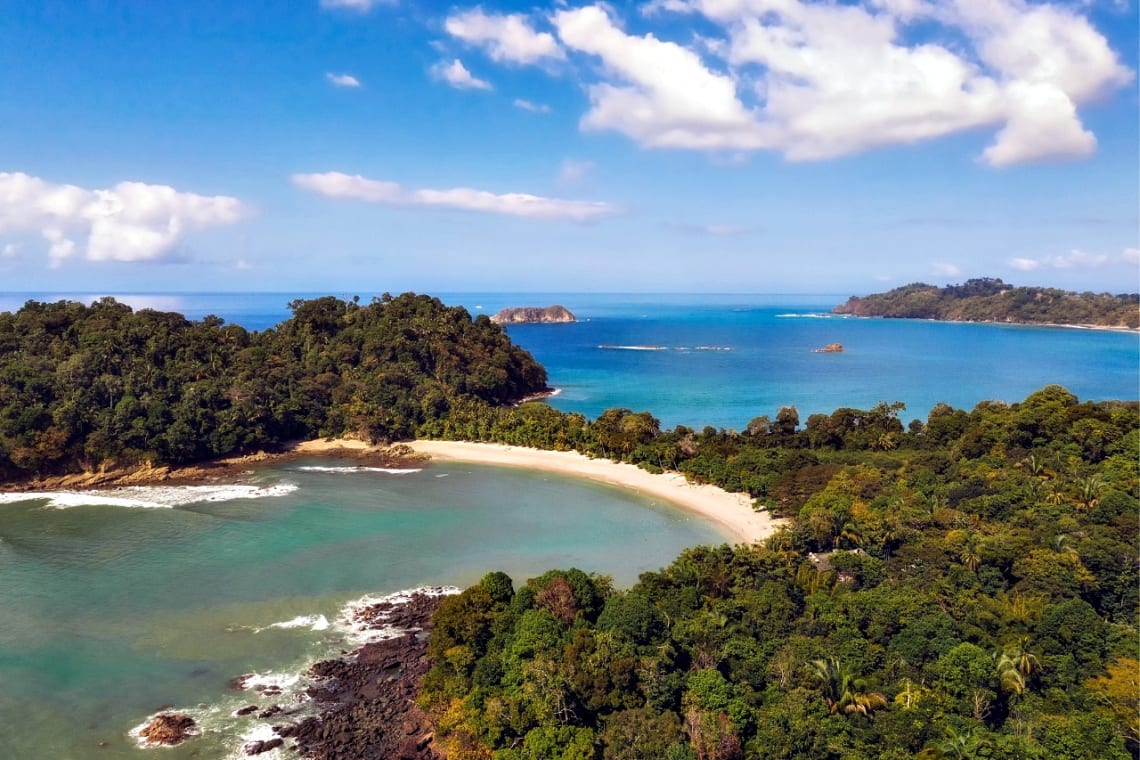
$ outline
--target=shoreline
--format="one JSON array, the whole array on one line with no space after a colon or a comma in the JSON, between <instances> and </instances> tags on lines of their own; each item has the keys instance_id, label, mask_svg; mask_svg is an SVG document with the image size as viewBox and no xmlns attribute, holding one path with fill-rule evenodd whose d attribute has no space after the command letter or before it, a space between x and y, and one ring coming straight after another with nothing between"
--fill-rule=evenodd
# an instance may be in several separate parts
<instances>
[{"instance_id":1,"label":"shoreline","mask_svg":"<svg viewBox=\"0 0 1140 760\"><path fill-rule=\"evenodd\" d=\"M582 478L628 489L643 495L659 498L707 520L737 543L753 543L767 538L787 521L753 509L752 500L746 493L731 493L712 485L690 483L681 473L671 472L653 474L632 464L615 462L605 459L592 459L576 451L554 451L502 444L428 440L418 440L408 445L417 453L429 455L432 460L462 462L520 468Z\"/></svg>"},{"instance_id":2,"label":"shoreline","mask_svg":"<svg viewBox=\"0 0 1140 760\"><path fill-rule=\"evenodd\" d=\"M575 451L553 451L490 443L424 440L379 447L357 439L318 439L296 442L276 452L261 452L178 468L144 466L52 476L9 484L0 483L0 493L81 490L85 491L145 485L243 484L252 473L252 466L282 462L307 456L352 458L359 463L403 466L420 465L431 459L527 469L586 479L631 490L644 495L666 501L708 521L734 543L752 543L767 538L787 521L754 509L748 494L727 492L713 485L689 483L680 472L653 474L631 464L591 458Z\"/></svg>"}]
</instances>

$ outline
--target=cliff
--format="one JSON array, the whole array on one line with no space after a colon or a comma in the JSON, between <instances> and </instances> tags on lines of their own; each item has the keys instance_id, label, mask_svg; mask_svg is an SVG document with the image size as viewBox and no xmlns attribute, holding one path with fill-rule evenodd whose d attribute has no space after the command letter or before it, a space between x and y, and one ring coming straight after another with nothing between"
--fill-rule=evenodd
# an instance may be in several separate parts
<instances>
[{"instance_id":1,"label":"cliff","mask_svg":"<svg viewBox=\"0 0 1140 760\"><path fill-rule=\"evenodd\" d=\"M556 323L569 323L577 321L575 316L567 309L559 304L546 307L516 307L503 309L492 317L490 321L501 324Z\"/></svg>"}]
</instances>

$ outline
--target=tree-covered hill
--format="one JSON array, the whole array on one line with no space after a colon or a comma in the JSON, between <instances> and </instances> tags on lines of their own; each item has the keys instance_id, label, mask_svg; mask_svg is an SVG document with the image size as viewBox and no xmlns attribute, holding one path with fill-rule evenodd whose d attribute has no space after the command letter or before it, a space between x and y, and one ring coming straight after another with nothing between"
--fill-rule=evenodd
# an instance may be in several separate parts
<instances>
[{"instance_id":1,"label":"tree-covered hill","mask_svg":"<svg viewBox=\"0 0 1140 760\"><path fill-rule=\"evenodd\" d=\"M940 288L922 283L914 283L883 293L851 298L845 303L835 308L834 313L864 316L929 319L960 321L1106 326L1135 328L1140 326L1140 294L1122 294L1118 295L1070 292L1057 289L1036 287L1015 287L995 278L970 279L963 284Z\"/></svg>"},{"instance_id":2,"label":"tree-covered hill","mask_svg":"<svg viewBox=\"0 0 1140 760\"><path fill-rule=\"evenodd\" d=\"M526 351L512 345L504 330L482 315L473 321L467 311L422 295L385 296L366 304L327 297L290 303L293 316L268 331L250 332L212 316L193 322L176 313L138 310L106 297L89 306L74 302L42 303L31 301L17 312L0 314L0 480L85 469L107 464L183 464L265 448L290 440L323 436L360 435L375 441L414 437L419 425L447 415L452 403L500 405L545 389L546 372Z\"/></svg>"},{"instance_id":3,"label":"tree-covered hill","mask_svg":"<svg viewBox=\"0 0 1140 760\"><path fill-rule=\"evenodd\" d=\"M612 409L593 422L534 403L443 420L456 436L589 452L642 465L678 468L695 479L750 493L792 519L788 527L761 546L690 549L661 572L646 573L631 590L615 590L606 578L571 569L553 571L518 585L500 572L444 603L435 617L430 652L436 661L420 695L450 760L733 760L737 759L868 760L1014 758L1033 760L1123 760L1140 757L1140 664L1137 657L1140 536L1140 413L1135 402L1083 402L1053 385L1016 404L986 402L969 412L939 404L926 419L902 424L900 403L810 416L802 426L794 407L754 420L745 431L659 429L652 415Z\"/></svg>"}]
</instances>

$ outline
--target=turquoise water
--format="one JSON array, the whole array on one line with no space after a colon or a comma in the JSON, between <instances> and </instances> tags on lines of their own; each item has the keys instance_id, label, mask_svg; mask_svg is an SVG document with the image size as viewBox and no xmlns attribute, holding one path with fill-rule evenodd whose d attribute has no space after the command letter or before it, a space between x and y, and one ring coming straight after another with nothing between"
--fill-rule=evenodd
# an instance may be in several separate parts
<instances>
[{"instance_id":1,"label":"turquoise water","mask_svg":"<svg viewBox=\"0 0 1140 760\"><path fill-rule=\"evenodd\" d=\"M439 296L448 304L465 306L472 314L491 314L506 306L563 304L580 319L574 324L511 326L508 333L548 369L551 384L562 391L549 402L558 408L594 416L610 406L652 411L667 429L679 424L743 429L754 416L774 415L781 406L796 406L803 421L811 413L829 413L842 406L868 408L881 401L906 403L905 419L924 418L939 401L967 410L986 400L1018 401L1047 384L1062 384L1084 400L1140 399L1140 334L1065 328L847 318L828 314L846 295L732 295L520 294L458 293ZM123 297L131 305L179 310L196 319L212 313L251 329L264 329L289 316L288 301L317 294L150 294ZM0 309L17 308L29 295L0 294ZM835 342L845 345L842 354L818 354L813 349ZM42 301L60 297L55 294L35 294Z\"/></svg>"},{"instance_id":2,"label":"turquoise water","mask_svg":"<svg viewBox=\"0 0 1140 760\"><path fill-rule=\"evenodd\" d=\"M513 470L439 464L411 474L299 470L322 461L259 470L253 484L278 489L253 499L226 492L196 501L185 492L127 496L135 506L46 507L45 501L0 502L0 758L140 757L127 730L164 705L189 709L210 731L163 757L224 757L258 722L230 716L238 706L274 701L228 690L229 678L252 671L287 679L312 661L349 644L335 620L347 601L422 584L469 584L491 569L502 569L519 581L551 567L575 566L612 574L621 586L668 562L685 546L721 541L721 536L677 510L613 488ZM839 318L827 314L842 296L635 296L564 294L445 294L442 300L488 315L505 306L563 304L577 314L578 324L511 326L510 336L544 363L559 393L552 405L592 416L611 406L653 411L666 428L679 424L742 429L752 417L795 404L801 415L900 400L909 406L905 418L922 417L940 400L967 409L986 399L1016 401L1046 384L1059 383L1086 399L1137 399L1140 371L1137 335L1072 329ZM155 294L122 298L133 306L177 310L195 319L211 314L260 330L288 317L287 302L304 294ZM58 294L0 295L0 309L15 309L29 297L54 301ZM843 354L818 354L813 349L836 341L845 345ZM162 508L141 508L150 499Z\"/></svg>"},{"instance_id":3,"label":"turquoise water","mask_svg":"<svg viewBox=\"0 0 1140 760\"><path fill-rule=\"evenodd\" d=\"M308 663L348 645L335 620L346 603L363 595L428 584L470 584L490 569L502 569L519 581L552 567L576 566L613 575L617 583L629 586L641 572L665 565L685 546L723 541L719 533L679 510L620 489L543 474L468 465L438 464L407 474L305 471L302 466L336 464L320 460L261 470L254 476L258 485L296 486L282 495L183 504L170 508L79 505L61 509L46 507L44 499L0 504L0 757L29 758L131 757L143 754L126 732L164 705L189 710L210 729L205 735L174 750L163 750L163 757L225 757L258 722L230 716L239 706L276 700L228 690L229 679L246 672L296 674ZM158 492L159 501L185 500L185 488ZM301 617L308 619L292 628L266 628ZM145 491L134 491L131 499L150 498Z\"/></svg>"}]
</instances>

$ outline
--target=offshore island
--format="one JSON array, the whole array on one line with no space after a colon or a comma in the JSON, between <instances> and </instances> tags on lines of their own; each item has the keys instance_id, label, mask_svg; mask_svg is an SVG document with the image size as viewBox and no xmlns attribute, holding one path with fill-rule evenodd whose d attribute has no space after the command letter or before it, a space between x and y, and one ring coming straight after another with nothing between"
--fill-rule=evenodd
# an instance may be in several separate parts
<instances>
[{"instance_id":1,"label":"offshore island","mask_svg":"<svg viewBox=\"0 0 1140 760\"><path fill-rule=\"evenodd\" d=\"M633 469L649 483L672 483L722 512L756 516L755 526L721 523L741 543L685 550L671 565L619 590L606 577L567 567L519 582L493 570L460 594L435 588L354 608L354 624L384 629L385 638L310 667L307 694L318 714L300 717L264 687L239 714L272 722L272 732L242 748L246 754L289 748L306 757L474 758L500 760L648 758L874 758L1019 756L1033 758L1135 758L1138 754L1136 642L1140 409L1136 401L1083 401L1059 386L1048 386L1015 403L985 402L968 411L941 404L906 424L898 402L801 417L793 406L753 419L744 430L663 428L651 413L611 408L593 420L521 398L547 390L546 371L492 320L409 293L363 303L327 298L292 303L293 317L265 333L101 300L92 305L31 303L0 320L0 479L7 485L43 485L48 479L142 473L158 478L226 458L340 447L337 438L384 446L384 456L453 458L534 467L549 459L602 481ZM174 710L139 735L194 742L195 727ZM260 689L235 673L236 689Z\"/></svg>"}]
</instances>

